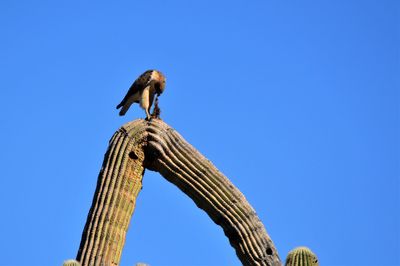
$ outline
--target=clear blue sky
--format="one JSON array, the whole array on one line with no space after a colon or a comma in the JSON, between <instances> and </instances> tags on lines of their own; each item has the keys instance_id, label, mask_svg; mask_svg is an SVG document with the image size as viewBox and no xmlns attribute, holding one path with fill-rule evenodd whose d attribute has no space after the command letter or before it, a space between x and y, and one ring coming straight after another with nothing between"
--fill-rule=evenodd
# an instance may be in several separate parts
<instances>
[{"instance_id":1,"label":"clear blue sky","mask_svg":"<svg viewBox=\"0 0 400 266\"><path fill-rule=\"evenodd\" d=\"M322 265L400 265L399 100L400 1L337 1L210 1L20 1L2 0L0 4L0 67L1 83L0 98L1 150L0 207L1 265L60 265L63 260L75 257L109 138L125 122L145 116L143 111L133 107L122 119L115 109L134 79L146 69L157 68L167 75L167 89L160 99L162 118L216 165L241 190L260 216L284 261L288 251L297 246L307 245L318 255ZM158 174L147 171L128 234L121 265L131 266L140 261L153 265L241 265L223 232L187 197Z\"/></svg>"}]
</instances>

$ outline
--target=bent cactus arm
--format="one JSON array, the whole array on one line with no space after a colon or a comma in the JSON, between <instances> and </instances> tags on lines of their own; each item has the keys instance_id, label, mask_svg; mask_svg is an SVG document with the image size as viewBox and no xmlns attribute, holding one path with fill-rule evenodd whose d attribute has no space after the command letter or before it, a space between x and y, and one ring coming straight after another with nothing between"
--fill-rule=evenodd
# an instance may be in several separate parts
<instances>
[{"instance_id":1,"label":"bent cactus arm","mask_svg":"<svg viewBox=\"0 0 400 266\"><path fill-rule=\"evenodd\" d=\"M175 185L192 199L198 207L204 210L216 224L220 225L243 265L282 265L277 252L262 223L241 192L208 160L187 142L172 128L160 120L152 119L151 121L137 120L126 124L114 134L105 157L95 194L82 237L81 243L77 258L83 265L118 265L125 239L126 233L134 207L136 198L141 187L141 181L144 168L159 172L162 176Z\"/></svg>"},{"instance_id":2,"label":"bent cactus arm","mask_svg":"<svg viewBox=\"0 0 400 266\"><path fill-rule=\"evenodd\" d=\"M194 201L198 207L204 210L214 222L222 227L231 244L235 249L238 257L244 265L280 265L278 254L262 223L253 209L239 190L207 159L181 137L176 131L160 120L155 120L148 127L148 145L146 151L146 168L156 171L178 187Z\"/></svg>"}]
</instances>

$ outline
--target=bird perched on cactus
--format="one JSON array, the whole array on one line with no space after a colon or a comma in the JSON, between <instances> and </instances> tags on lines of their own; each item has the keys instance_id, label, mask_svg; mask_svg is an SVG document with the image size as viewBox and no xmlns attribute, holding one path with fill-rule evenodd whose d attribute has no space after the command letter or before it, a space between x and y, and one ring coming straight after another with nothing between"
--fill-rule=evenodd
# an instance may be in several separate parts
<instances>
[{"instance_id":1,"label":"bird perched on cactus","mask_svg":"<svg viewBox=\"0 0 400 266\"><path fill-rule=\"evenodd\" d=\"M148 70L138 77L131 86L128 91L126 95L123 99L120 104L117 105L116 109L122 108L119 113L120 117L124 115L133 103L139 103L140 107L145 110L147 120L150 120L150 109L153 103L155 95L160 96L163 92L165 88L166 79L164 75L159 71L155 70Z\"/></svg>"}]
</instances>

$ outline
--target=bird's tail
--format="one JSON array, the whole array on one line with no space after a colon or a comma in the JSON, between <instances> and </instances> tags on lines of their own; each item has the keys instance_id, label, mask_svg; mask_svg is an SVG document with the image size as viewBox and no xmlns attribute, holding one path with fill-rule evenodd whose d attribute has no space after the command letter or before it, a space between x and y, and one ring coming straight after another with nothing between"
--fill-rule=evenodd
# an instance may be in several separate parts
<instances>
[{"instance_id":1,"label":"bird's tail","mask_svg":"<svg viewBox=\"0 0 400 266\"><path fill-rule=\"evenodd\" d=\"M125 104L124 106L123 104L121 111L120 109L119 115L121 116L125 115L125 114L128 110L130 106L129 104Z\"/></svg>"},{"instance_id":2,"label":"bird's tail","mask_svg":"<svg viewBox=\"0 0 400 266\"><path fill-rule=\"evenodd\" d=\"M116 108L117 109L121 108L122 106L122 108L119 113L120 116L123 116L127 111L129 107L127 109L125 105L124 107L124 103L123 101L117 105Z\"/></svg>"}]
</instances>

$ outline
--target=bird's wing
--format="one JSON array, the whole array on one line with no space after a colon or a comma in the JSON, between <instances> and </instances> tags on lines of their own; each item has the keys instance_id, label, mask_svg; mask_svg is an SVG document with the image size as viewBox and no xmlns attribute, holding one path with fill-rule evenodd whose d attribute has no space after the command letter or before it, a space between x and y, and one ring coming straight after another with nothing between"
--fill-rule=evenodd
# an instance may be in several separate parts
<instances>
[{"instance_id":1,"label":"bird's wing","mask_svg":"<svg viewBox=\"0 0 400 266\"><path fill-rule=\"evenodd\" d=\"M129 89L127 93L121 102L117 105L116 109L118 109L121 107L125 105L125 104L131 96L132 96L137 92L145 88L147 84L150 80L152 70L149 70L145 72L140 76L134 82Z\"/></svg>"},{"instance_id":2,"label":"bird's wing","mask_svg":"<svg viewBox=\"0 0 400 266\"><path fill-rule=\"evenodd\" d=\"M127 93L121 102L117 105L116 109L118 109L126 104L129 98L134 95L138 90L139 92L139 87L137 83L136 85L136 80L131 86L128 91Z\"/></svg>"}]
</instances>

